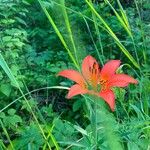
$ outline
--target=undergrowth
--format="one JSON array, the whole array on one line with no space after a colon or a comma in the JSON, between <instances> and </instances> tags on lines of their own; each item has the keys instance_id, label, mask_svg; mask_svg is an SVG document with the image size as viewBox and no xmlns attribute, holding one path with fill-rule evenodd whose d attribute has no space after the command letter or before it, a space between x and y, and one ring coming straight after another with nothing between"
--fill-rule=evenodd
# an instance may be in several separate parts
<instances>
[{"instance_id":1,"label":"undergrowth","mask_svg":"<svg viewBox=\"0 0 150 150\"><path fill-rule=\"evenodd\" d=\"M150 52L150 28L149 24L150 20L150 3L145 0L136 0L127 2L116 0L117 1L107 0L102 1L96 0L86 0L82 1L78 0L19 0L12 1L10 0L0 1L0 64L1 68L0 73L0 99L1 103L0 108L0 149L5 150L36 150L40 149L45 150L49 149L64 150L90 150L94 149L107 150L150 150L150 144L150 73L149 68L150 62L149 58ZM73 83L57 76L58 72L65 69L75 69L80 71L82 61L86 55L91 55L96 58L102 67L108 60L115 59L120 59L122 64L118 72L129 74L138 80L138 85L131 85L124 89L114 89L116 96L116 102L115 111L113 112L107 107L105 103L98 98L87 95L77 96L70 100L66 99L67 90Z\"/></svg>"}]
</instances>

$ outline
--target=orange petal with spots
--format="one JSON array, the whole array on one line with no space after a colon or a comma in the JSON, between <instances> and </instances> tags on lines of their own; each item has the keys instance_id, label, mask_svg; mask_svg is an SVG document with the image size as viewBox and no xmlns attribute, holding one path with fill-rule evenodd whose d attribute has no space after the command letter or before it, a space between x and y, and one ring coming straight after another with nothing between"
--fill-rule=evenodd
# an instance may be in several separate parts
<instances>
[{"instance_id":1,"label":"orange petal with spots","mask_svg":"<svg viewBox=\"0 0 150 150\"><path fill-rule=\"evenodd\" d=\"M101 79L108 80L110 79L108 78L112 78L110 77L115 74L116 71L120 65L121 61L119 60L111 60L107 62L103 67L100 74L101 78Z\"/></svg>"},{"instance_id":2,"label":"orange petal with spots","mask_svg":"<svg viewBox=\"0 0 150 150\"><path fill-rule=\"evenodd\" d=\"M82 73L84 77L87 81L92 82L98 80L99 72L99 65L95 58L91 57L93 56L88 55L83 61L82 66Z\"/></svg>"},{"instance_id":3,"label":"orange petal with spots","mask_svg":"<svg viewBox=\"0 0 150 150\"><path fill-rule=\"evenodd\" d=\"M85 83L84 79L80 73L74 70L64 70L60 72L59 71L58 76L62 76L67 78L81 85L83 85Z\"/></svg>"},{"instance_id":4,"label":"orange petal with spots","mask_svg":"<svg viewBox=\"0 0 150 150\"><path fill-rule=\"evenodd\" d=\"M125 74L115 74L110 80L108 85L110 86L108 87L125 87L129 85L130 83L137 84L138 82L138 81L134 79L135 78L129 76Z\"/></svg>"},{"instance_id":5,"label":"orange petal with spots","mask_svg":"<svg viewBox=\"0 0 150 150\"><path fill-rule=\"evenodd\" d=\"M69 99L73 97L74 96L81 94L85 94L89 91L87 90L82 88L80 85L76 84L72 86L69 91L67 97Z\"/></svg>"},{"instance_id":6,"label":"orange petal with spots","mask_svg":"<svg viewBox=\"0 0 150 150\"><path fill-rule=\"evenodd\" d=\"M99 94L99 96L105 100L111 109L113 111L114 111L115 103L115 96L112 90L104 90L106 91L101 91Z\"/></svg>"}]
</instances>

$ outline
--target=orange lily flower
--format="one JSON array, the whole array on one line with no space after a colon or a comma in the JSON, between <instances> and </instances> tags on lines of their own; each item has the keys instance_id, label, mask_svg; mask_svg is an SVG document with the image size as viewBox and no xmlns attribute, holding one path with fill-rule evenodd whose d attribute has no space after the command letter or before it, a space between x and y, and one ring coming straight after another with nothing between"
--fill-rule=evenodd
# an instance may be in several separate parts
<instances>
[{"instance_id":1,"label":"orange lily flower","mask_svg":"<svg viewBox=\"0 0 150 150\"><path fill-rule=\"evenodd\" d=\"M115 103L115 96L113 90L112 92L112 87L124 87L128 86L129 83L137 84L139 82L133 78L125 74L116 74L116 71L120 65L120 60L111 60L106 63L103 67L104 68L100 69L99 65L95 59L91 56L90 55L84 58L82 65L82 73L79 72L74 70L64 70L58 73L59 76L62 76L67 78L77 83L70 88L67 97L69 99L76 95L80 94L84 94L88 93L89 94L93 94L98 96L105 100L110 107L112 111L114 111Z\"/></svg>"}]
</instances>

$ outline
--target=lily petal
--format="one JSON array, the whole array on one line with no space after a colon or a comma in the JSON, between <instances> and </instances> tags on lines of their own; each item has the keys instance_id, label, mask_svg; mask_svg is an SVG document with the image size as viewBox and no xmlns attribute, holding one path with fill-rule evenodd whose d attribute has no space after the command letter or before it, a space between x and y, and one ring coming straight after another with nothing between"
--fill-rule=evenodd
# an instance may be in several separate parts
<instances>
[{"instance_id":1,"label":"lily petal","mask_svg":"<svg viewBox=\"0 0 150 150\"><path fill-rule=\"evenodd\" d=\"M115 74L115 73L117 69L120 65L121 61L119 60L111 60L107 62L103 67L100 74L101 78L105 80L105 79L108 80L109 80L110 77Z\"/></svg>"},{"instance_id":2,"label":"lily petal","mask_svg":"<svg viewBox=\"0 0 150 150\"><path fill-rule=\"evenodd\" d=\"M87 90L82 88L80 85L76 84L74 85L70 88L68 95L67 96L68 100L69 99L76 95L83 94L85 94L89 91Z\"/></svg>"},{"instance_id":3,"label":"lily petal","mask_svg":"<svg viewBox=\"0 0 150 150\"><path fill-rule=\"evenodd\" d=\"M99 96L105 100L110 107L112 111L114 111L115 103L115 96L112 90L104 90L106 91L101 91L99 94Z\"/></svg>"},{"instance_id":4,"label":"lily petal","mask_svg":"<svg viewBox=\"0 0 150 150\"><path fill-rule=\"evenodd\" d=\"M80 73L74 70L64 70L60 72L59 71L58 76L62 76L67 78L81 85L86 82L84 80L84 79Z\"/></svg>"},{"instance_id":5,"label":"lily petal","mask_svg":"<svg viewBox=\"0 0 150 150\"><path fill-rule=\"evenodd\" d=\"M134 79L135 78L129 76L125 74L116 74L113 76L112 77L109 81L108 86L111 87L125 87L129 85L127 84L134 83L132 84L137 84L138 82L138 81Z\"/></svg>"},{"instance_id":6,"label":"lily petal","mask_svg":"<svg viewBox=\"0 0 150 150\"><path fill-rule=\"evenodd\" d=\"M98 79L99 71L99 65L95 58L91 57L93 56L88 55L83 61L82 66L82 73L84 77L86 80L92 82L90 81L91 79L96 81Z\"/></svg>"}]
</instances>

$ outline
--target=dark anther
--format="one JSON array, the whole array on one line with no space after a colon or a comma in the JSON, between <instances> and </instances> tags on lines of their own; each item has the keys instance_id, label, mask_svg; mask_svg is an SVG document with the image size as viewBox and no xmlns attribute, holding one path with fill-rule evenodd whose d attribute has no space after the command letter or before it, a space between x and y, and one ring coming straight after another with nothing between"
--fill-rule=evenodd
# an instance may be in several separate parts
<instances>
[{"instance_id":1,"label":"dark anther","mask_svg":"<svg viewBox=\"0 0 150 150\"><path fill-rule=\"evenodd\" d=\"M100 84L103 85L108 81L105 80L100 80Z\"/></svg>"},{"instance_id":2,"label":"dark anther","mask_svg":"<svg viewBox=\"0 0 150 150\"><path fill-rule=\"evenodd\" d=\"M93 68L97 67L96 66L96 62L93 63Z\"/></svg>"},{"instance_id":3,"label":"dark anther","mask_svg":"<svg viewBox=\"0 0 150 150\"><path fill-rule=\"evenodd\" d=\"M93 67L92 70L92 75L95 69Z\"/></svg>"},{"instance_id":4,"label":"dark anther","mask_svg":"<svg viewBox=\"0 0 150 150\"><path fill-rule=\"evenodd\" d=\"M90 73L92 70L90 66L89 69Z\"/></svg>"},{"instance_id":5,"label":"dark anther","mask_svg":"<svg viewBox=\"0 0 150 150\"><path fill-rule=\"evenodd\" d=\"M97 69L95 69L95 74L97 74Z\"/></svg>"}]
</instances>

